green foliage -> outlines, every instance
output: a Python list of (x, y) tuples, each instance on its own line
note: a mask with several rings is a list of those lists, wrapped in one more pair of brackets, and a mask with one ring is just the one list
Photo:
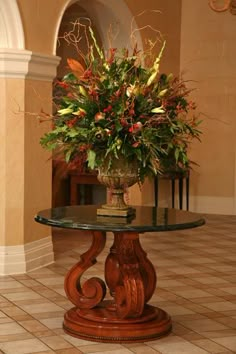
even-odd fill
[(160, 173), (168, 169), (184, 169), (189, 167), (188, 150), (189, 145), (194, 138), (199, 139), (201, 133), (198, 127), (199, 121), (192, 113), (196, 105), (188, 99), (189, 91), (181, 79), (170, 74), (159, 74), (159, 66), (165, 42), (157, 58), (147, 67), (142, 64), (145, 60), (145, 54), (135, 48), (130, 55), (125, 47), (121, 52), (111, 47), (106, 54), (98, 45), (92, 30), (89, 26), (88, 36), (90, 35), (93, 44), (90, 49), (82, 64), (76, 60), (68, 59), (68, 65), (72, 71), (56, 84), (61, 90), (60, 96), (55, 98), (57, 110), (53, 118), (53, 128), (41, 138), (41, 145), (47, 149), (63, 152), (66, 162), (72, 162), (86, 152), (88, 165), (91, 169), (95, 169), (103, 163), (105, 158), (112, 166), (112, 161), (123, 154), (128, 160), (138, 160), (141, 182), (147, 175)]

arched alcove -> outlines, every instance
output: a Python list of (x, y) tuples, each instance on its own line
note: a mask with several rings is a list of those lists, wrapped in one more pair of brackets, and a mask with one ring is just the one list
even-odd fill
[(24, 49), (25, 47), (24, 31), (23, 28), (20, 14), (16, 0), (12, 0), (8, 1), (1, 0), (0, 7), (0, 48), (5, 48)]
[[(63, 77), (67, 72), (67, 58), (72, 58), (80, 60), (80, 56), (78, 50), (69, 38), (65, 39), (66, 34), (73, 31), (73, 35), (77, 35), (78, 26), (74, 28), (73, 24), (80, 19), (81, 23), (88, 25), (89, 21), (85, 19), (90, 19), (90, 16), (86, 10), (80, 6), (80, 2), (75, 2), (67, 8), (62, 18), (58, 34), (57, 46), (56, 51), (56, 55), (61, 58), (60, 64), (58, 65), (57, 72), (57, 77)], [(85, 33), (82, 33), (82, 27), (79, 36), (79, 41), (78, 46), (80, 51), (85, 54), (88, 50), (88, 45)], [(93, 30), (98, 41), (100, 46), (102, 42), (100, 35), (94, 24), (92, 24)]]
[[(57, 41), (60, 25), (65, 12), (68, 7), (76, 3), (84, 10), (91, 20), (98, 33), (104, 48), (106, 48), (109, 46), (108, 39), (108, 30), (111, 25), (117, 30), (118, 34), (114, 40), (113, 46), (120, 47), (129, 46), (130, 42), (131, 24), (132, 21), (133, 29), (137, 28), (134, 20), (133, 22), (133, 16), (127, 6), (123, 0), (110, 0), (109, 2), (106, 0), (93, 0), (93, 2), (89, 2), (86, 0), (68, 0), (61, 12), (60, 16), (58, 20), (57, 27), (55, 32), (53, 54), (56, 54), (57, 46)], [(136, 31), (136, 38), (140, 48), (142, 48), (142, 43), (140, 34)]]

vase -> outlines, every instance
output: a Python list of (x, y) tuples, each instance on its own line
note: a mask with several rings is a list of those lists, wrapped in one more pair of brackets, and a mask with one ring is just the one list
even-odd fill
[(139, 178), (139, 173), (138, 164), (136, 160), (129, 162), (123, 156), (118, 159), (114, 159), (112, 162), (112, 166), (108, 167), (108, 163), (105, 161), (103, 165), (99, 167), (98, 172), (98, 177), (99, 182), (107, 187), (108, 193), (108, 198), (107, 204), (102, 205), (102, 207), (97, 210), (97, 215), (110, 216), (120, 216), (124, 217), (129, 216), (135, 213), (135, 209), (127, 205), (124, 198), (124, 195), (128, 188), (138, 182)]

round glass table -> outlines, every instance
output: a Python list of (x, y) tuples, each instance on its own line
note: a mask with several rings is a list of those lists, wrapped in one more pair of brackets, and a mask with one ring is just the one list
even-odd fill
[[(81, 255), (80, 261), (71, 268), (65, 278), (64, 286), (67, 297), (75, 306), (65, 313), (63, 327), (66, 333), (87, 340), (102, 342), (142, 342), (156, 339), (168, 334), (171, 330), (172, 325), (170, 315), (160, 308), (152, 306), (149, 302), (156, 288), (156, 273), (153, 265), (148, 258), (140, 243), (139, 233), (153, 232), (153, 242), (155, 242), (155, 232), (187, 229), (203, 225), (205, 221), (201, 215), (187, 211), (173, 209), (139, 206), (135, 207), (135, 214), (129, 217), (106, 217), (97, 215), (97, 209), (101, 206), (91, 205), (82, 206), (68, 206), (40, 211), (35, 217), (36, 222), (50, 226), (69, 229), (90, 230), (93, 236), (91, 245), (85, 253)], [(85, 271), (96, 263), (96, 259), (105, 247), (107, 230), (114, 234), (114, 241), (106, 258), (104, 266), (104, 280), (97, 276), (82, 281)]]

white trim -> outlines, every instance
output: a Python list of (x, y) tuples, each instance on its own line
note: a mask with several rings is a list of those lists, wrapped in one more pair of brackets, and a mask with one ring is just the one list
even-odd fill
[(0, 0), (0, 48), (13, 48), (24, 49), (25, 46), (24, 33), (20, 14), (16, 0)]
[(56, 56), (34, 53), (32, 51), (24, 50), (8, 49), (4, 49), (0, 48), (0, 77), (9, 78), (24, 78), (36, 80), (51, 81), (56, 77), (56, 70), (58, 65), (60, 61), (60, 58)]
[(50, 264), (54, 262), (54, 256), (52, 240), (51, 236), (45, 238), (28, 243), (24, 245), (12, 246), (0, 246), (0, 275), (20, 274), (25, 273)]

